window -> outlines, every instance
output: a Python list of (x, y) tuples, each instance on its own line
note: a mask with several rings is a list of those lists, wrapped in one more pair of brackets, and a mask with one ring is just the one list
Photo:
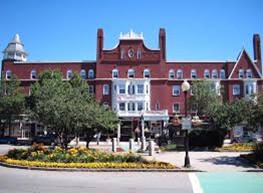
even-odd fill
[(68, 70), (67, 73), (67, 79), (71, 79), (73, 77), (73, 73), (72, 70)]
[(247, 69), (246, 74), (247, 78), (252, 78), (252, 73), (251, 69)]
[(143, 74), (144, 78), (150, 78), (150, 70), (148, 69), (144, 69)]
[(179, 96), (180, 94), (180, 86), (178, 85), (173, 85), (172, 90), (172, 95), (175, 96)]
[(256, 92), (254, 88), (256, 88), (252, 85), (254, 84), (246, 84), (245, 90), (245, 94), (248, 94), (246, 95), (251, 94), (255, 94)]
[(142, 53), (140, 49), (138, 49), (137, 52), (137, 59), (141, 59), (142, 57)]
[(86, 72), (83, 68), (80, 72), (80, 77), (81, 75), (82, 79), (86, 79)]
[(89, 79), (93, 79), (94, 77), (94, 70), (92, 69), (91, 68), (88, 72), (88, 77)]
[(225, 79), (226, 78), (225, 74), (225, 70), (223, 69), (221, 69), (220, 72), (220, 77), (221, 79)]
[(126, 88), (125, 84), (120, 84), (119, 87), (119, 94), (126, 94)]
[(150, 93), (149, 92), (149, 89), (147, 84), (146, 86), (146, 94)]
[(192, 104), (191, 107), (191, 112), (193, 113), (197, 113), (197, 104)]
[(156, 102), (155, 106), (155, 110), (160, 110), (160, 105), (159, 101), (157, 102)]
[(31, 73), (31, 79), (36, 79), (37, 77), (37, 75), (36, 70), (32, 70)]
[(207, 68), (204, 72), (204, 78), (208, 78), (206, 79), (210, 78), (210, 73), (208, 69)]
[(133, 95), (135, 94), (135, 85), (131, 84), (129, 85), (128, 86), (128, 94)]
[(121, 59), (123, 59), (125, 58), (125, 49), (121, 49), (121, 57), (120, 55)]
[(135, 103), (131, 102), (129, 102), (128, 105), (128, 111), (135, 111)]
[(175, 113), (179, 113), (180, 111), (180, 104), (178, 103), (174, 103), (173, 106), (173, 112)]
[(11, 79), (12, 73), (10, 70), (7, 70), (6, 73), (6, 79)]
[(216, 69), (215, 68), (212, 72), (212, 78), (216, 79), (217, 77), (218, 79), (218, 74)]
[(192, 69), (191, 72), (191, 78), (193, 79), (197, 78), (197, 73), (195, 69)]
[(125, 111), (125, 103), (119, 103), (119, 110), (121, 111)]
[(183, 77), (183, 71), (180, 69), (178, 69), (177, 72), (177, 79), (182, 79)]
[(144, 94), (144, 85), (143, 84), (139, 84), (138, 86), (137, 84), (137, 93), (140, 94)]
[(112, 78), (118, 78), (119, 77), (119, 73), (118, 69), (113, 69), (112, 72)]
[(236, 85), (238, 84), (234, 85), (233, 86), (233, 94), (234, 96), (239, 95), (240, 95), (240, 85)]
[(129, 69), (128, 72), (128, 78), (134, 78), (135, 77), (135, 73), (134, 69)]
[(109, 95), (109, 85), (108, 84), (104, 84), (103, 87), (103, 95)]
[(240, 80), (242, 78), (244, 78), (244, 70), (243, 69), (239, 69), (239, 76)]
[(92, 85), (88, 85), (88, 92), (89, 94), (93, 94), (94, 92), (94, 86)]
[(169, 72), (169, 79), (174, 79), (175, 77), (175, 71), (172, 69), (170, 69)]
[(142, 111), (144, 109), (143, 106), (143, 102), (139, 102), (137, 103), (138, 107), (138, 111)]

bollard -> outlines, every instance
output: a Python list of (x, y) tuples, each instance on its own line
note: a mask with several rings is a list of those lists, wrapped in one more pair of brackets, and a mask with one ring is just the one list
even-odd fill
[(117, 145), (120, 145), (120, 138), (117, 137)]
[(115, 138), (113, 138), (112, 143), (112, 152), (117, 152), (117, 139)]
[(139, 136), (137, 139), (137, 145), (140, 145), (140, 141), (141, 143)]
[(132, 151), (134, 150), (134, 139), (132, 137), (129, 141), (129, 150)]
[(153, 156), (154, 154), (154, 142), (155, 141), (151, 140), (149, 142), (149, 156)]
[(141, 150), (144, 151), (145, 151), (146, 147), (146, 138), (144, 137), (142, 137), (141, 142)]

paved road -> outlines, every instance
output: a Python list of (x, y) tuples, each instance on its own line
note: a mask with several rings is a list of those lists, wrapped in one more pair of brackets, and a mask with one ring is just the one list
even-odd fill
[(83, 192), (96, 193), (100, 193), (104, 192), (111, 193), (170, 193), (178, 192), (183, 193), (188, 193), (192, 192), (191, 185), (187, 173), (117, 173), (77, 172), (65, 172), (43, 171), (35, 171), (0, 167), (0, 192), (3, 193), (54, 193), (79, 193)]

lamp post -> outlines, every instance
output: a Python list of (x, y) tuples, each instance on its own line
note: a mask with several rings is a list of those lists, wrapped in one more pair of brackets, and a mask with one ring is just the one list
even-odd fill
[[(190, 163), (190, 159), (188, 154), (189, 148), (189, 142), (188, 129), (186, 129), (185, 132), (185, 158), (184, 167), (191, 167)], [(188, 115), (187, 114), (187, 93), (190, 89), (190, 84), (186, 81), (188, 80), (186, 80), (182, 83), (181, 88), (184, 93), (185, 101), (185, 117), (186, 119)]]

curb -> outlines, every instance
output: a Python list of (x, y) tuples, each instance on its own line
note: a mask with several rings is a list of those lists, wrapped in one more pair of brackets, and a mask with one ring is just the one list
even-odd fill
[(47, 171), (52, 171), (71, 172), (203, 172), (205, 171), (190, 169), (138, 169), (120, 168), (55, 168), (37, 167), (21, 166), (17, 165), (9, 164), (1, 162), (0, 165), (1, 166), (9, 168), (22, 169), (32, 170)]

